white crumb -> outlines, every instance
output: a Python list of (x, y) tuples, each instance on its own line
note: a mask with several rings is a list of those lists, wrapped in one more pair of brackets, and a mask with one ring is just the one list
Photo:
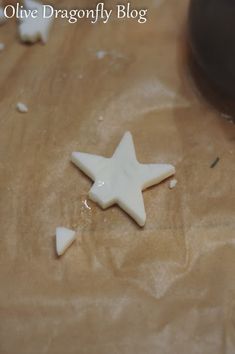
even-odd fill
[(104, 120), (103, 116), (100, 116), (98, 119), (99, 122), (102, 122)]
[(28, 108), (24, 103), (20, 102), (18, 102), (16, 106), (17, 110), (21, 113), (27, 113), (28, 112)]
[(106, 51), (102, 50), (98, 51), (97, 50), (96, 55), (97, 59), (101, 60), (102, 59), (108, 54)]
[(1, 42), (0, 43), (0, 51), (3, 51), (5, 48), (5, 44)]
[(85, 201), (82, 201), (82, 203), (85, 207), (86, 209), (91, 210), (91, 208), (88, 204), (87, 200), (83, 200)]
[(176, 179), (172, 179), (169, 183), (169, 187), (170, 189), (174, 189), (176, 186), (178, 182)]

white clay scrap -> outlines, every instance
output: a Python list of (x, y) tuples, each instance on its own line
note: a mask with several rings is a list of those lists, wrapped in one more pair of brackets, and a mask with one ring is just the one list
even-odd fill
[(176, 186), (178, 182), (176, 179), (172, 179), (169, 183), (169, 187), (170, 189), (174, 189)]
[(76, 237), (76, 235), (75, 231), (62, 227), (57, 227), (56, 230), (56, 251), (59, 257), (60, 256), (64, 254), (64, 253), (74, 241)]
[(0, 25), (4, 24), (6, 21), (6, 17), (4, 15), (4, 11), (2, 7), (0, 7)]
[(22, 21), (19, 26), (19, 34), (22, 41), (25, 42), (34, 43), (40, 40), (45, 44), (46, 43), (48, 39), (49, 31), (53, 21), (53, 17), (45, 18), (45, 16), (43, 16), (43, 6), (41, 3), (31, 0), (24, 0), (24, 6), (26, 10), (37, 10), (37, 15), (35, 19), (31, 16), (27, 18), (22, 19)]
[(111, 159), (91, 154), (76, 152), (72, 153), (72, 162), (94, 181), (94, 183), (89, 193), (89, 198), (100, 205), (104, 209), (116, 203), (141, 226), (145, 226), (146, 216), (143, 198), (142, 194), (142, 190), (159, 183), (165, 179), (175, 174), (175, 170), (174, 166), (167, 164), (142, 164), (137, 161), (134, 145), (131, 133), (126, 132)]
[(101, 51), (97, 51), (96, 54), (97, 59), (101, 60), (102, 59), (106, 57), (108, 53), (105, 51), (103, 50), (99, 50)]
[(24, 103), (20, 102), (18, 102), (16, 106), (17, 110), (21, 113), (27, 113), (28, 112), (28, 108)]

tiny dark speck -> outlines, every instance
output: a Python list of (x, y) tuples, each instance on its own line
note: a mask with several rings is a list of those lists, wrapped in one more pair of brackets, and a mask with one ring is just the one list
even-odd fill
[(218, 156), (213, 162), (210, 167), (210, 168), (214, 168), (218, 163), (220, 160), (220, 159)]

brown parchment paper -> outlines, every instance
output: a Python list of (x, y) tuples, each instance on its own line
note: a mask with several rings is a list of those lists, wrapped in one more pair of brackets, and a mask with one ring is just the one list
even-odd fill
[[(59, 20), (55, 22), (47, 45), (26, 46), (19, 43), (15, 21), (10, 21), (0, 29), (0, 40), (6, 44), (6, 49), (0, 55), (0, 354), (7, 354), (157, 354), (222, 354), (235, 352), (235, 250), (234, 189), (235, 163), (234, 144), (235, 126), (219, 114), (200, 96), (188, 71), (185, 43), (185, 28), (188, 0), (151, 0), (131, 3), (149, 8), (148, 22), (142, 26), (133, 21), (118, 21), (114, 19), (105, 25), (99, 24), (92, 26), (87, 22), (71, 25)], [(71, 151), (81, 151), (110, 156), (126, 130), (132, 132), (139, 160), (146, 163), (157, 162), (171, 163), (176, 165), (178, 185), (173, 191), (169, 190), (167, 181), (144, 192), (147, 217), (147, 224), (142, 230), (116, 206), (104, 211), (90, 201), (85, 205), (91, 182), (70, 163)], [(60, 225), (78, 230), (78, 239), (62, 258), (58, 259), (55, 253), (55, 228)], [(19, 100), (29, 106), (29, 113), (24, 115), (18, 113), (14, 107)], [(64, 5), (79, 6), (80, 2), (53, 2), (60, 7)], [(103, 49), (109, 54), (99, 60), (96, 53)], [(218, 155), (221, 160), (213, 170), (209, 167)], [(110, 1), (109, 6), (116, 4)]]

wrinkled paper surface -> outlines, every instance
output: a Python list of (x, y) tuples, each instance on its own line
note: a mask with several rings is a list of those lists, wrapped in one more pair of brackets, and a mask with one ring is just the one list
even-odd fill
[[(0, 307), (0, 354), (76, 354), (157, 354), (226, 354), (235, 353), (235, 221), (234, 217), (235, 197), (234, 181), (235, 173), (235, 126), (219, 114), (200, 96), (188, 71), (185, 35), (188, 1), (166, 0), (133, 2), (131, 4), (149, 8), (148, 22), (143, 26), (134, 21), (118, 21), (114, 19), (107, 24), (91, 25), (87, 22), (71, 25), (61, 20), (55, 21), (47, 45), (22, 46), (16, 37), (16, 22), (10, 21), (0, 29), (0, 36), (6, 47), (0, 58)], [(174, 190), (169, 190), (169, 180), (144, 192), (147, 220), (146, 226), (142, 230), (117, 206), (104, 211), (86, 198), (92, 182), (70, 162), (71, 153), (78, 150), (110, 157), (126, 130), (132, 131), (138, 158), (143, 163), (172, 163), (176, 166), (178, 184)], [(59, 260), (55, 253), (55, 229), (58, 225), (78, 230), (78, 239)], [(19, 100), (29, 105), (29, 113), (22, 115), (14, 107)], [(57, 6), (78, 6), (79, 2), (58, 2)], [(218, 155), (221, 159), (215, 168), (209, 168)]]

